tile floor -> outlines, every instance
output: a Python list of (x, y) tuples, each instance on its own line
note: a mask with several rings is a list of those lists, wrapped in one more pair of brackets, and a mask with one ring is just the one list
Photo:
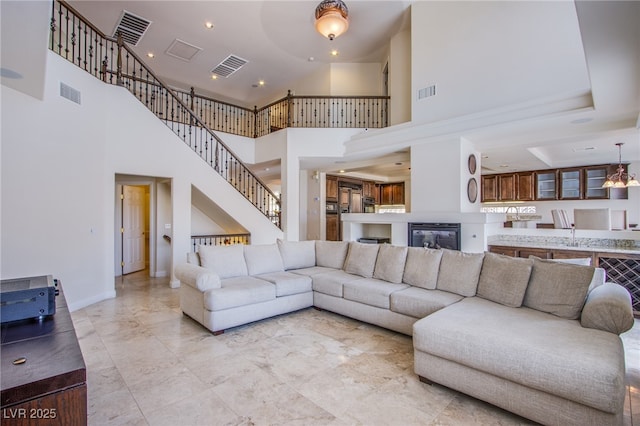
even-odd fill
[[(116, 279), (117, 297), (74, 312), (72, 316), (87, 366), (89, 425), (261, 425), (265, 424), (380, 425), (502, 425), (533, 424), (527, 420), (439, 385), (431, 386), (421, 383), (413, 372), (412, 338), (324, 311), (309, 309), (236, 328), (216, 337), (180, 312), (178, 290), (168, 288), (168, 279), (152, 279), (142, 272)], [(640, 321), (636, 320), (636, 326), (623, 336), (627, 358), (628, 397), (625, 403), (625, 426), (640, 425)]]

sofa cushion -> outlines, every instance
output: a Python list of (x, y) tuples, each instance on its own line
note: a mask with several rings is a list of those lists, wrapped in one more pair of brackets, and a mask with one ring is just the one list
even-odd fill
[(516, 258), (499, 254), (487, 252), (485, 253), (477, 290), (477, 295), (484, 298), (507, 306), (516, 307), (521, 307), (527, 287), (531, 273), (533, 263), (533, 259)]
[(466, 297), (475, 296), (482, 265), (484, 253), (467, 253), (446, 249), (441, 249), (443, 253), (438, 275), (437, 284), (437, 289), (452, 292)]
[(279, 272), (276, 272), (258, 275), (256, 277), (275, 284), (276, 288), (276, 296), (279, 297), (308, 292), (312, 291), (312, 281), (310, 277), (283, 271)]
[(417, 318), (422, 318), (435, 312), (464, 298), (458, 294), (437, 290), (431, 290), (415, 287), (410, 287), (405, 289), (395, 292), (390, 295), (390, 307), (391, 311)]
[(343, 286), (345, 283), (357, 280), (362, 280), (363, 278), (355, 275), (349, 274), (341, 270), (333, 270), (330, 272), (313, 275), (312, 278), (312, 287), (314, 291), (341, 298), (343, 297)]
[(581, 327), (580, 323), (524, 307), (512, 308), (477, 297), (471, 297), (440, 310), (416, 322), (413, 327), (413, 344), (415, 349), (519, 384), (534, 389), (610, 413), (622, 412), (622, 407), (615, 406), (616, 401), (624, 402), (624, 377), (624, 351), (619, 337), (615, 334)]
[(375, 265), (373, 277), (375, 278), (393, 283), (401, 283), (403, 276), (407, 254), (407, 247), (395, 246), (387, 244), (384, 244), (379, 247), (379, 250)]
[(443, 251), (441, 250), (417, 247), (410, 247), (408, 250), (403, 278), (403, 282), (414, 286), (429, 289), (436, 289), (439, 269)]
[(538, 259), (534, 259), (533, 267), (530, 279), (522, 305), (568, 319), (578, 319), (586, 298), (588, 289), (591, 283), (594, 272), (594, 267), (554, 262)]
[(316, 260), (316, 266), (327, 267), (335, 269), (343, 269), (349, 246), (348, 242), (327, 241), (315, 240)]
[(281, 255), (276, 244), (269, 244), (265, 245), (244, 245), (244, 254), (248, 270), (248, 274), (253, 276), (273, 272), (285, 271)]
[(199, 245), (198, 249), (201, 265), (202, 266), (215, 272), (222, 279), (241, 276), (246, 276), (248, 273), (244, 255), (244, 245), (238, 244), (237, 245), (221, 246), (211, 246)]
[(613, 333), (618, 335), (631, 329), (634, 324), (634, 319), (630, 293), (626, 288), (618, 284), (612, 283), (605, 283), (593, 289), (589, 294), (586, 302), (581, 314), (581, 325), (584, 327), (597, 329)]
[(313, 267), (305, 268), (290, 270), (289, 272), (293, 273), (312, 277), (313, 276), (319, 274), (336, 271), (336, 269), (332, 268), (325, 267), (319, 266), (315, 266)]
[(365, 278), (371, 278), (373, 275), (379, 249), (379, 245), (375, 244), (365, 244), (351, 241), (344, 267), (344, 270), (349, 273), (361, 276)]
[(285, 241), (278, 238), (277, 243), (281, 255), (285, 270), (305, 268), (316, 266), (315, 241)]
[(246, 276), (242, 277), (229, 278), (222, 280), (222, 288), (213, 289), (204, 293), (204, 303), (205, 309), (212, 311), (216, 311), (268, 301), (276, 298), (276, 286), (270, 282), (254, 277)]
[(396, 284), (385, 281), (374, 279), (362, 279), (360, 280), (348, 282), (344, 284), (344, 299), (350, 300), (368, 305), (386, 309), (390, 309), (390, 294), (410, 287), (406, 284)]

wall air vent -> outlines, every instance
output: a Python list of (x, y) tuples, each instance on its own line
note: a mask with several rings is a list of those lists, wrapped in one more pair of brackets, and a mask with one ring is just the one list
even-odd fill
[(223, 77), (228, 77), (237, 71), (249, 61), (234, 55), (229, 55), (229, 56), (214, 68), (213, 68), (211, 72), (216, 75)]
[(436, 85), (434, 84), (427, 87), (418, 90), (418, 100), (437, 95), (436, 94)]
[(169, 47), (165, 52), (167, 54), (171, 56), (182, 60), (188, 62), (189, 62), (203, 49), (183, 41), (179, 39), (175, 39)]
[(152, 21), (150, 21), (125, 10), (124, 9), (114, 31), (113, 36), (116, 37), (118, 32), (122, 33), (123, 40), (131, 45), (136, 46), (148, 29)]
[(80, 105), (81, 103), (81, 92), (61, 82), (60, 83), (60, 96), (61, 96), (72, 101), (72, 102), (76, 103)]

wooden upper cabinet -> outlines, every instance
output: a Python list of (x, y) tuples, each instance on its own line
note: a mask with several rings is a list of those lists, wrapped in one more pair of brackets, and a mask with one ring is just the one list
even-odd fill
[(534, 200), (534, 172), (521, 172), (516, 174), (516, 201), (529, 201)]
[(559, 175), (559, 199), (565, 199), (577, 200), (583, 198), (582, 193), (582, 174), (580, 168), (576, 168), (572, 169), (561, 169)]
[(502, 174), (498, 176), (499, 201), (511, 201), (515, 200), (516, 190), (516, 174)]
[(376, 198), (375, 191), (376, 191), (376, 187), (375, 182), (371, 181), (363, 181), (363, 196), (369, 198)]
[(329, 201), (336, 201), (337, 203), (338, 197), (338, 182), (337, 177), (333, 176), (326, 176), (326, 199)]
[(404, 187), (404, 182), (397, 183), (393, 183), (385, 184), (380, 185), (380, 204), (385, 205), (404, 204), (405, 200)]
[(498, 201), (498, 180), (497, 175), (481, 175), (482, 190), (481, 197), (481, 202), (493, 202)]

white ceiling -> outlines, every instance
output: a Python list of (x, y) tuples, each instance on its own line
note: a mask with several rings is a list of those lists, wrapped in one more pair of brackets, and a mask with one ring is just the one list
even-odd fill
[[(106, 34), (112, 34), (123, 9), (153, 21), (150, 28), (135, 50), (166, 83), (185, 88), (194, 86), (198, 92), (246, 106), (262, 106), (285, 95), (290, 83), (307, 77), (332, 62), (381, 62), (391, 36), (409, 23), (409, 12), (412, 1), (348, 0), (350, 27), (347, 33), (332, 42), (317, 34), (313, 26), (313, 13), (319, 0), (263, 1), (169, 1), (149, 0), (129, 1), (78, 0), (69, 2)], [(638, 129), (640, 104), (640, 1), (583, 1), (575, 3), (591, 86), (594, 107), (570, 115), (550, 116), (483, 128), (460, 129), (459, 135), (472, 142), (482, 156), (483, 173), (538, 169), (618, 162), (618, 153), (615, 143), (624, 142), (622, 156), (624, 162), (640, 162), (640, 133)], [(318, 159), (304, 164), (306, 168), (335, 171), (341, 168), (392, 179), (408, 176), (406, 145), (389, 148), (387, 156), (376, 159), (360, 157), (349, 158), (350, 163), (336, 163), (336, 158)], [(24, 55), (25, 49), (12, 55), (6, 32), (6, 4), (18, 5), (13, 9), (19, 10), (21, 2), (3, 2), (2, 67), (26, 75), (28, 69), (45, 70), (29, 58), (39, 55)], [(250, 62), (229, 78), (210, 79), (210, 70), (231, 53)], [(164, 53), (176, 38), (203, 49), (189, 63)], [(329, 51), (334, 48), (341, 52), (337, 58), (330, 57)], [(211, 21), (216, 26), (211, 31), (205, 28), (205, 21)], [(253, 87), (261, 78), (266, 83), (264, 87)], [(31, 43), (33, 53), (40, 45), (40, 41)], [(155, 52), (155, 59), (146, 58), (146, 52)], [(42, 20), (39, 16), (32, 24), (41, 26)], [(15, 80), (27, 84), (33, 79)], [(17, 16), (13, 20), (25, 22)]]

